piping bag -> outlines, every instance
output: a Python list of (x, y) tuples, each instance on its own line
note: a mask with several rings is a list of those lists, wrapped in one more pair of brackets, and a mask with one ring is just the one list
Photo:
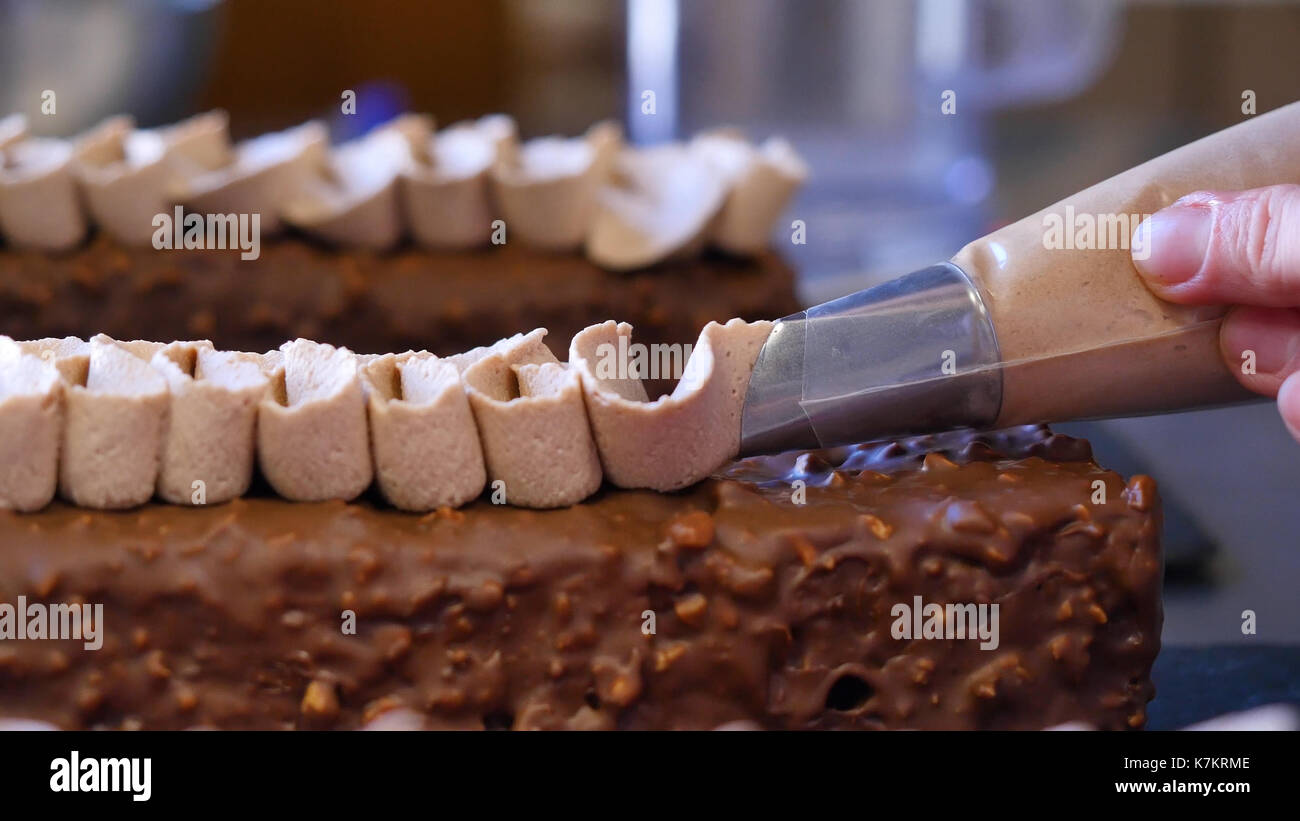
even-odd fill
[(1224, 404), (1255, 397), (1237, 382), (1219, 351), (1219, 328), (1227, 306), (1180, 306), (1158, 299), (1140, 280), (1131, 255), (1149, 252), (1138, 226), (1147, 216), (1196, 190), (1225, 191), (1300, 181), (1300, 103), (1293, 103), (1179, 148), (1111, 178), (967, 245), (951, 259), (777, 321), (761, 348), (748, 387), (742, 418), (741, 455), (830, 446), (961, 427), (1000, 428), (1021, 424), (1149, 414)]

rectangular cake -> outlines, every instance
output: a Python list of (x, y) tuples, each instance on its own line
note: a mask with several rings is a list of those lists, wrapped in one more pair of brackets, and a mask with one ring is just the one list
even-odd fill
[(432, 116), (407, 113), (338, 145), (318, 121), (233, 144), (224, 112), (212, 111), (154, 130), (119, 116), (67, 139), (31, 136), (22, 117), (0, 120), (0, 692), (0, 717), (78, 728), (827, 728), (1012, 729), (1076, 721), (1107, 728), (1142, 727), (1161, 627), (1159, 506), (1152, 480), (1101, 470), (1086, 444), (1036, 426), (997, 433), (964, 433), (738, 461), (747, 385), (776, 318), (799, 311), (792, 273), (772, 241), (803, 242), (803, 224), (785, 213), (808, 170), (789, 143), (722, 130), (655, 147), (626, 145), (617, 126), (600, 122), (581, 135), (521, 140), (512, 120), (498, 115), (436, 129)]
[[(0, 716), (46, 721), (65, 728), (354, 728), (369, 724), (437, 728), (707, 729), (739, 721), (765, 728), (1025, 729), (1076, 721), (1118, 730), (1143, 726), (1161, 625), (1160, 509), (1153, 481), (1141, 475), (1127, 481), (1093, 462), (1086, 442), (1030, 427), (992, 434), (962, 433), (739, 461), (715, 477), (674, 494), (609, 488), (562, 510), (529, 510), (494, 504), (486, 495), (464, 507), (416, 515), (395, 511), (370, 494), (354, 502), (290, 503), (257, 485), (245, 498), (201, 508), (150, 504), (127, 511), (85, 510), (58, 501), (35, 513), (0, 512), (0, 603), (102, 604), (97, 650), (81, 639), (0, 641)], [(962, 616), (965, 638), (952, 629), (953, 613)]]

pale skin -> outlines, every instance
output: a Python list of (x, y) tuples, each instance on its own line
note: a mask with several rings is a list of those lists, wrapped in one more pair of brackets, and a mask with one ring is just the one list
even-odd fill
[[(1149, 230), (1150, 256), (1133, 262), (1153, 292), (1170, 301), (1187, 304), (1228, 304), (1234, 306), (1225, 318), (1220, 335), (1220, 350), (1230, 369), (1248, 389), (1275, 399), (1282, 418), (1293, 437), (1300, 441), (1300, 185), (1286, 184), (1237, 192), (1205, 191), (1189, 194), (1151, 217), (1137, 230)], [(1255, 374), (1243, 373), (1246, 351), (1253, 352)]]

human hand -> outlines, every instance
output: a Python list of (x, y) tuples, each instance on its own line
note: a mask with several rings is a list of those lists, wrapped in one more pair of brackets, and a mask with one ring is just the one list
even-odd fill
[[(1279, 413), (1293, 436), (1300, 442), (1300, 185), (1279, 185), (1238, 192), (1197, 192), (1182, 198), (1143, 222), (1137, 231), (1146, 232), (1139, 247), (1150, 252), (1135, 256), (1134, 263), (1155, 294), (1178, 304), (1234, 304), (1223, 322), (1219, 345), (1229, 368), (1248, 389), (1277, 399)], [(1242, 367), (1253, 351), (1254, 374)]]

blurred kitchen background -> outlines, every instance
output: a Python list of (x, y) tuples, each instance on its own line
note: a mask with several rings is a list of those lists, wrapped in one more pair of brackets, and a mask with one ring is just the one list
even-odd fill
[[(110, 113), (133, 112), (143, 125), (161, 124), (214, 106), (229, 109), (236, 137), (287, 126), (315, 116), (331, 119), (340, 140), (405, 109), (433, 112), (442, 124), (496, 110), (514, 114), (526, 135), (577, 133), (599, 118), (619, 118), (637, 142), (656, 142), (717, 125), (739, 125), (756, 138), (783, 133), (805, 154), (814, 174), (789, 216), (807, 222), (807, 245), (777, 239), (801, 272), (804, 299), (818, 302), (948, 256), (969, 240), (1186, 141), (1242, 120), (1246, 91), (1260, 113), (1300, 98), (1300, 3), (1086, 0), (441, 0), (0, 0), (0, 112), (25, 111), (38, 130), (70, 136)], [(1092, 437), (1104, 465), (1156, 475), (1170, 507), (1166, 641), (1172, 645), (1300, 643), (1300, 453), (1267, 403), (1176, 416), (1059, 426)], [(342, 90), (358, 91), (357, 118), (337, 118)], [(39, 116), (40, 92), (58, 88), (57, 116)], [(1256, 612), (1258, 635), (1242, 635), (1242, 611)], [(655, 115), (640, 113), (641, 94), (656, 94)], [(942, 94), (955, 91), (955, 114), (941, 114)]]

